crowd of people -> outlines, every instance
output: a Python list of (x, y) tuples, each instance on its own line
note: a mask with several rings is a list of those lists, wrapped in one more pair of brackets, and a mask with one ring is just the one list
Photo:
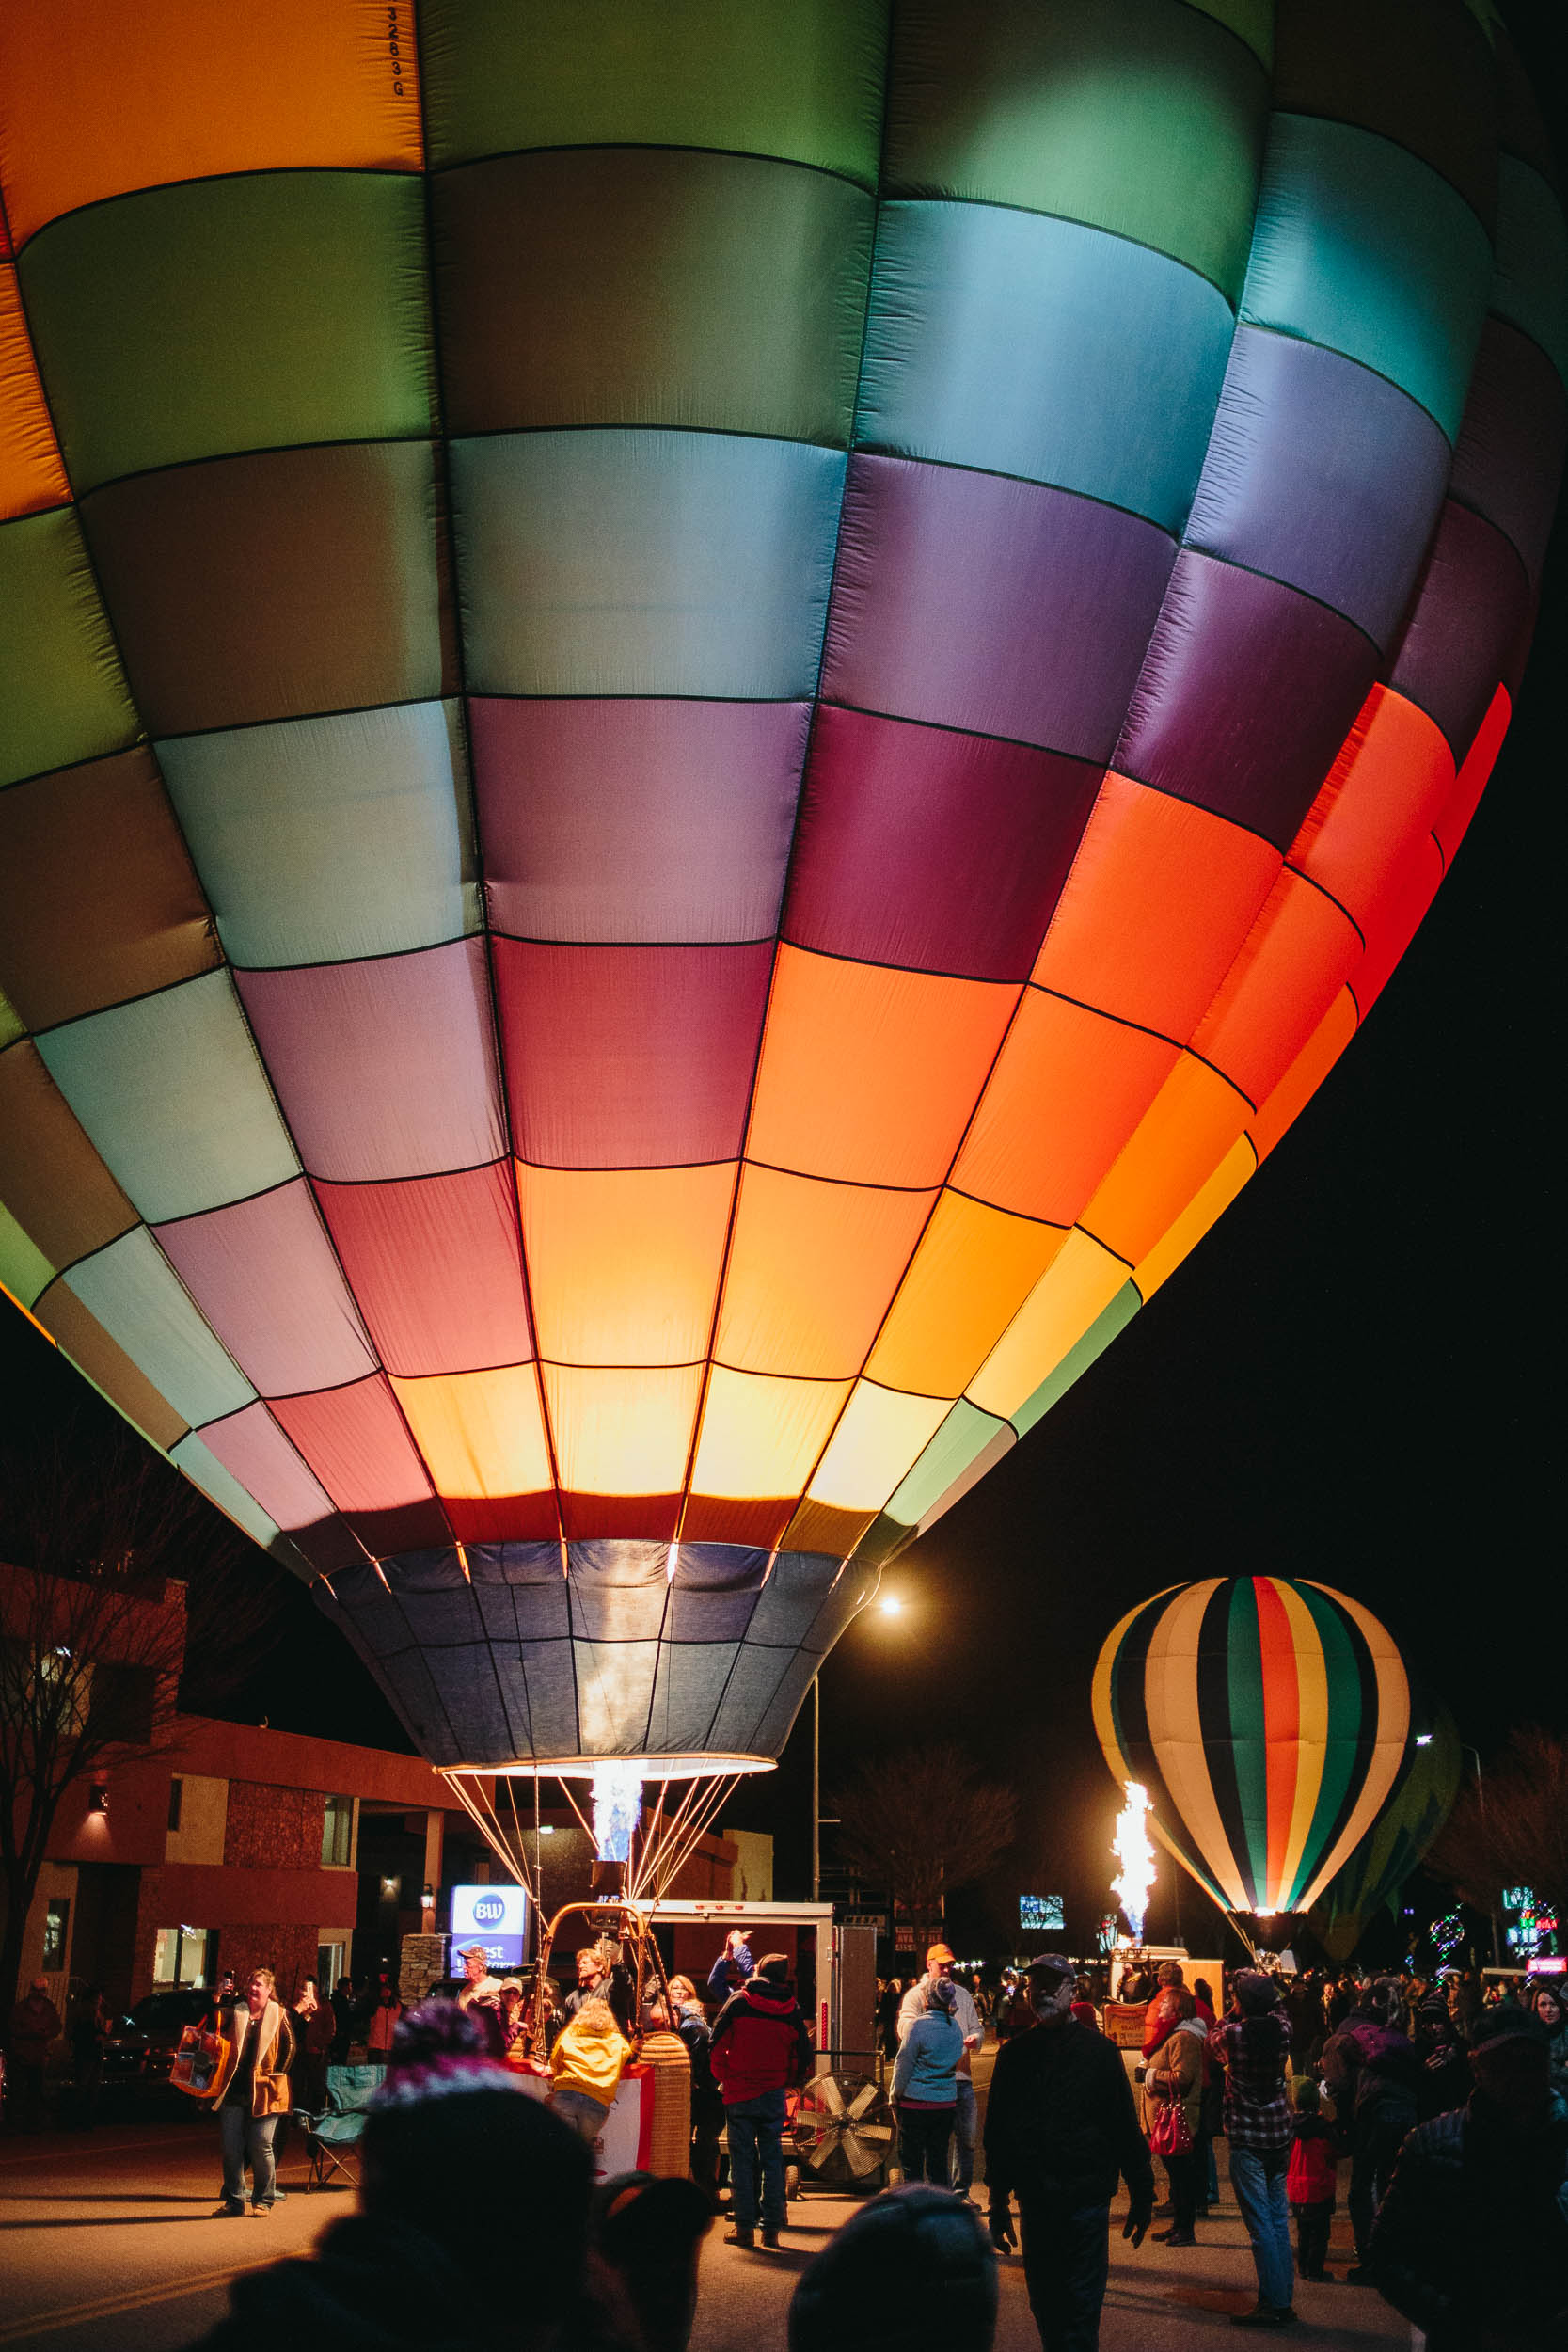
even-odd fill
[[(1236, 2324), (1276, 2330), (1294, 2324), (1294, 2279), (1325, 2281), (1331, 2223), (1344, 2187), (1356, 2257), (1346, 2281), (1375, 2289), (1424, 2332), (1429, 2352), (1563, 2352), (1568, 2345), (1568, 2007), (1560, 1979), (1486, 1990), (1473, 1978), (1242, 1969), (1226, 1978), (1223, 2015), (1210, 1983), (1173, 1959), (1123, 1972), (1113, 2010), (1104, 1975), (1049, 1952), (989, 1990), (959, 1979), (951, 1948), (935, 1943), (918, 1979), (879, 1986), (879, 2017), (903, 2185), (870, 2202), (802, 2278), (790, 2316), (792, 2352), (857, 2333), (907, 2349), (925, 2342), (932, 2311), (961, 2315), (940, 2337), (988, 2345), (996, 2308), (995, 2258), (1018, 2251), (1044, 2352), (1092, 2352), (1108, 2279), (1112, 2201), (1125, 2185), (1124, 2241), (1192, 2249), (1220, 2193), (1214, 2149), (1220, 2138), (1257, 2272), (1257, 2300)], [(578, 1951), (571, 1990), (493, 1974), (482, 1946), (458, 1955), (462, 1971), (406, 2011), (389, 1977), (326, 1988), (307, 1978), (285, 2003), (268, 1967), (219, 1980), (198, 2039), (223, 2069), (215, 2105), (224, 2173), (218, 2214), (265, 2216), (277, 2201), (277, 2137), (291, 2109), (325, 2106), (328, 2067), (352, 2057), (382, 2073), (365, 2130), (361, 2212), (326, 2232), (314, 2257), (246, 2276), (211, 2348), (230, 2352), (335, 2312), (355, 2344), (457, 2342), (439, 2312), (452, 2277), (497, 2304), (499, 2343), (559, 2342), (570, 2352), (682, 2352), (694, 2312), (696, 2249), (720, 2208), (722, 2143), (727, 2152), (731, 2244), (769, 2255), (782, 2243), (789, 2101), (816, 2063), (785, 1954), (753, 1952), (735, 1930), (701, 1986), (610, 1938)], [(637, 2039), (677, 2035), (690, 2065), (689, 2178), (629, 2177), (593, 2190), (591, 2154)], [(545, 2286), (474, 2243), (492, 2181), (514, 2210), (553, 2214)], [(10, 2022), (25, 2067), (62, 2027), (45, 1984), (32, 1985)], [(990, 2026), (996, 2045), (982, 2136), (972, 2064)], [(972, 2199), (977, 2138), (984, 2149), (984, 2215)]]

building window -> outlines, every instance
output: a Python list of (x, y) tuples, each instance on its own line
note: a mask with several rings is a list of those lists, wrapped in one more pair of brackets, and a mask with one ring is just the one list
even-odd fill
[(351, 1866), (353, 1851), (354, 1800), (351, 1795), (330, 1795), (325, 1800), (323, 1835), (322, 1858), (323, 1867), (347, 1867)]
[(179, 1776), (172, 1776), (170, 1784), (168, 1805), (167, 1829), (171, 1833), (177, 1833), (181, 1827), (182, 1805), (182, 1779)]
[(153, 1969), (154, 1985), (203, 1988), (207, 1980), (207, 1955), (211, 1931), (184, 1925), (156, 1930)]
[(68, 1949), (71, 1903), (69, 1898), (52, 1898), (46, 1902), (43, 1935), (42, 1968), (47, 1973), (64, 1972)]

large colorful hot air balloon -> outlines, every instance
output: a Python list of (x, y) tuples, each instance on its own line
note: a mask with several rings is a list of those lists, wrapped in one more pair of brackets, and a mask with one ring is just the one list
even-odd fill
[(1395, 1899), (1446, 1820), (1460, 1785), (1463, 1753), (1454, 1721), (1445, 1707), (1430, 1713), (1430, 1729), (1414, 1733), (1404, 1772), (1381, 1816), (1336, 1874), (1314, 1904), (1309, 1925), (1331, 1959), (1348, 1959), (1379, 1910)]
[(1487, 780), (1524, 657), (1563, 439), (1562, 223), (1528, 94), (1490, 11), (1376, 0), (280, 0), (261, 17), (198, 0), (34, 0), (0, 24), (0, 1274), (18, 1301), (185, 1473), (316, 1588), (441, 1765), (768, 1762), (876, 1568), (1018, 1441), (1140, 1308), (1247, 1180), (1340, 1053), (1410, 938)]
[(1372, 1826), (1394, 1791), (1413, 1748), (1409, 1683), (1398, 1651), (1385, 1629), (1361, 1604), (1317, 1582), (1260, 1576), (1207, 1579), (1162, 1592), (1122, 1617), (1101, 1650), (1093, 1683), (1094, 1723), (1110, 1769), (1117, 1780), (1141, 1782), (1149, 1792), (1155, 1830), (1168, 1849), (1244, 1930), (1308, 1911)]

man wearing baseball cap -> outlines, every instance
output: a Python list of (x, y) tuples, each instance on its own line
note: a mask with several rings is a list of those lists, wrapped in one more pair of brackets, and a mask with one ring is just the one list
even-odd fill
[(957, 2095), (953, 2140), (957, 2192), (968, 2200), (973, 2182), (977, 2124), (976, 2098), (972, 2073), (973, 2053), (980, 2048), (984, 2032), (972, 1994), (954, 1979), (955, 1954), (946, 1944), (939, 1941), (927, 1948), (926, 1973), (904, 1994), (897, 2016), (897, 2036), (901, 2044), (916, 2019), (927, 2012), (928, 1990), (933, 1979), (941, 1978), (953, 1983), (954, 1996), (951, 2012), (963, 2036), (963, 2052), (955, 2079)]
[(1511, 2000), (1481, 2010), (1471, 2032), (1470, 2065), (1475, 2086), (1466, 2106), (1420, 2124), (1406, 2137), (1371, 2233), (1368, 2266), (1381, 2294), (1425, 2333), (1428, 2352), (1543, 2352), (1568, 2343), (1568, 2104), (1551, 2089), (1549, 2039), (1540, 2021)]
[(1119, 2174), (1127, 2183), (1130, 2203), (1122, 2236), (1140, 2246), (1152, 2217), (1154, 2185), (1151, 2163), (1120, 2052), (1108, 2041), (1069, 2015), (1077, 1977), (1071, 1960), (1051, 1952), (1030, 1963), (1026, 1984), (1037, 2025), (1005, 2043), (998, 2052), (988, 2105), (985, 2144), (992, 2240), (999, 2248), (1010, 2239), (1006, 2200), (1016, 2191), (1022, 2225), (1022, 2260), (1030, 2303), (1045, 2352), (1093, 2352), (1107, 2281), (1109, 2210)]

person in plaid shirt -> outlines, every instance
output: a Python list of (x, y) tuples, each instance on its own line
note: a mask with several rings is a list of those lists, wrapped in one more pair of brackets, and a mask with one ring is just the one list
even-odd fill
[(1292, 2301), (1293, 2272), (1285, 2178), (1293, 2126), (1283, 2076), (1291, 2038), (1289, 2022), (1279, 2006), (1276, 1980), (1262, 1972), (1243, 1970), (1231, 1978), (1232, 2013), (1208, 2037), (1211, 2053), (1225, 2068), (1224, 2122), (1230, 2152), (1230, 2176), (1249, 2235), (1259, 2280), (1259, 2301), (1252, 2311), (1235, 2316), (1235, 2325), (1281, 2328), (1295, 2322)]

